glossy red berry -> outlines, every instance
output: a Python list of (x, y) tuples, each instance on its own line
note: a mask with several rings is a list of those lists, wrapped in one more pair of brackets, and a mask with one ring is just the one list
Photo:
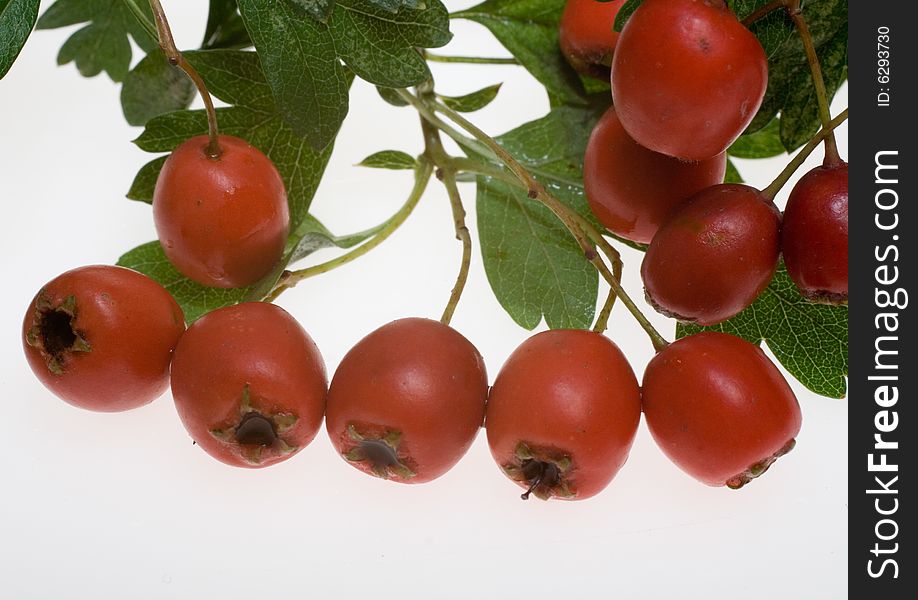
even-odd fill
[(782, 251), (789, 275), (803, 295), (813, 301), (834, 304), (847, 302), (848, 296), (848, 164), (843, 162), (836, 165), (817, 167), (802, 177), (791, 193), (784, 213), (782, 236)]
[(213, 457), (232, 466), (255, 468), (268, 466), (286, 460), (311, 442), (321, 425), (324, 412), (327, 386), (325, 365), (317, 346), (295, 319), (280, 307), (269, 303), (253, 302), (217, 309), (200, 318), (190, 326), (177, 347), (172, 368), (172, 391), (178, 413), (185, 427), (197, 445)]
[(624, 127), (637, 142), (649, 149), (686, 160), (704, 160), (720, 154), (742, 134), (757, 112), (763, 100), (768, 78), (767, 58), (757, 38), (739, 22), (723, 0), (645, 0), (629, 19), (620, 34), (613, 61), (611, 79), (614, 102)]
[(614, 21), (625, 0), (615, 0), (608, 2), (600, 2), (596, 0), (567, 0), (560, 22), (559, 36), (562, 53), (573, 68), (582, 74), (608, 80), (612, 58), (619, 34), (614, 29)]
[(224, 288), (242, 287), (254, 284), (269, 273), (281, 257), (290, 227), (289, 211), (283, 180), (271, 160), (244, 140), (229, 136), (219, 136), (221, 155), (214, 159), (206, 153), (209, 137), (199, 136), (188, 140), (175, 149), (165, 163), (157, 181), (153, 203), (154, 220), (159, 240), (168, 259), (183, 275), (203, 285)]
[(801, 426), (801, 413), (796, 397), (783, 376), (760, 348), (738, 337), (716, 332), (704, 332), (677, 340), (657, 354), (648, 365), (643, 379), (642, 400), (644, 415), (653, 438), (668, 457), (686, 473), (708, 485), (739, 488), (768, 469), (775, 460), (792, 449)]
[(160, 284), (141, 274), (122, 267), (100, 265), (78, 268), (64, 273), (43, 286), (30, 305), (23, 322), (23, 345), (30, 367), (42, 383), (55, 394), (72, 405), (93, 411), (112, 412), (128, 410), (147, 404), (163, 393), (168, 385), (172, 352), (185, 328), (183, 312), (173, 298)]
[(354, 467), (366, 473), (401, 483), (423, 483), (439, 477), (456, 464), (469, 448), (483, 422), (488, 385), (484, 363), (477, 349), (455, 330), (437, 321), (409, 317), (392, 322), (370, 333), (349, 351), (336, 371), (329, 390), (326, 425), (333, 446)]
[(769, 284), (777, 268), (780, 246), (780, 215), (773, 203), (752, 187), (735, 184), (722, 184), (705, 189), (691, 198), (659, 229), (644, 257), (641, 272), (648, 300), (659, 312), (680, 320), (705, 325), (713, 325), (731, 318), (753, 303)]
[(582, 500), (597, 494), (607, 486), (626, 461), (640, 421), (640, 394), (636, 378), (624, 355), (611, 340), (595, 332), (576, 330), (553, 330), (534, 335), (515, 350), (503, 366), (490, 393), (486, 419), (487, 436), (492, 455), (506, 475), (527, 491), (524, 500), (531, 493), (542, 499)]
[(639, 243), (649, 243), (658, 229), (668, 216), (691, 195), (705, 188), (722, 182), (726, 171), (726, 154), (720, 154), (710, 159), (690, 163), (648, 150), (636, 143), (623, 128), (614, 107), (610, 107), (594, 128), (586, 150), (584, 162), (584, 185), (591, 209), (602, 224), (617, 235)]

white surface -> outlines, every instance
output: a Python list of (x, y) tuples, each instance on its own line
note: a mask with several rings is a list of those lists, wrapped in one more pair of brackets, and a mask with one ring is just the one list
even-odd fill
[[(262, 471), (235, 470), (217, 463), (191, 444), (167, 395), (147, 407), (117, 416), (81, 412), (52, 397), (32, 376), (20, 351), (20, 319), (35, 290), (60, 272), (84, 264), (114, 262), (123, 251), (155, 238), (148, 206), (122, 198), (138, 168), (151, 158), (128, 142), (140, 132), (123, 123), (116, 88), (105, 76), (84, 80), (73, 67), (55, 68), (55, 55), (71, 29), (36, 33), (0, 88), (0, 190), (6, 227), (0, 243), (4, 292), (0, 298), (0, 384), (4, 388), (0, 504), (0, 597), (21, 600), (67, 597), (102, 599), (280, 598), (514, 598), (605, 597), (636, 599), (835, 599), (847, 596), (847, 402), (814, 397), (795, 384), (805, 417), (797, 448), (761, 479), (739, 492), (704, 487), (680, 472), (659, 452), (642, 424), (630, 461), (603, 495), (582, 503), (519, 501), (519, 491), (492, 463), (483, 434), (456, 468), (435, 483), (403, 487), (364, 476), (336, 457), (324, 434), (291, 461)], [(331, 373), (351, 344), (379, 325), (405, 315), (438, 317), (451, 289), (460, 253), (443, 189), (434, 181), (414, 217), (384, 245), (350, 266), (302, 284), (281, 300), (320, 344)], [(394, 148), (416, 153), (422, 148), (413, 111), (387, 107), (370, 86), (359, 82), (331, 164), (314, 204), (314, 212), (335, 232), (357, 231), (381, 221), (401, 204), (411, 185), (409, 173), (356, 170), (352, 165), (376, 150)], [(495, 135), (545, 113), (544, 95), (524, 71), (513, 67), (437, 65), (439, 91), (456, 95), (504, 80), (498, 101), (472, 118)], [(476, 247), (470, 283), (453, 323), (484, 353), (492, 380), (506, 356), (530, 334), (512, 323), (490, 293)], [(648, 342), (623, 309), (616, 309), (610, 330), (640, 375), (651, 354)], [(165, 1), (181, 46), (200, 41), (206, 2)], [(456, 40), (443, 52), (497, 55), (504, 52), (483, 28), (462, 21), (454, 25)], [(779, 171), (783, 159), (739, 165), (750, 182), (764, 186)], [(639, 296), (639, 254), (626, 251), (626, 287)], [(463, 187), (474, 235), (474, 188)], [(847, 129), (842, 127), (840, 145), (847, 156)], [(669, 336), (673, 325), (654, 319)]]

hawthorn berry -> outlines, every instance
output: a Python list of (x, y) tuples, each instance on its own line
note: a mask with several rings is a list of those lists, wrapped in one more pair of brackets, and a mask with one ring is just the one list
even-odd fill
[(559, 39), (562, 52), (569, 64), (581, 74), (608, 80), (612, 58), (619, 34), (614, 29), (614, 21), (625, 0), (616, 0), (605, 2), (594, 0), (567, 0), (560, 22)]
[(638, 382), (625, 357), (616, 344), (601, 334), (580, 330), (553, 330), (540, 333), (528, 339), (513, 352), (500, 371), (490, 393), (486, 418), (487, 437), (492, 456), (507, 476), (527, 491), (522, 496), (525, 500), (531, 493), (542, 499), (582, 500), (597, 494), (608, 485), (626, 461), (638, 427), (641, 409)]
[(703, 332), (677, 340), (658, 353), (648, 365), (643, 378), (642, 401), (644, 415), (653, 438), (666, 455), (687, 474), (708, 485), (739, 488), (760, 475), (778, 458), (792, 449), (801, 426), (801, 412), (796, 397), (783, 376), (759, 347), (735, 336), (717, 332)]
[(780, 213), (773, 203), (753, 187), (737, 184), (721, 184), (704, 189), (688, 200), (658, 231), (647, 250), (640, 269), (648, 301), (660, 312), (674, 318), (707, 326), (722, 322), (734, 316), (753, 303), (769, 284), (777, 268), (780, 246)]
[(817, 167), (803, 176), (792, 190), (783, 216), (782, 251), (789, 275), (803, 295), (812, 301), (835, 304), (848, 302), (848, 163), (841, 162), (837, 164)]
[(283, 179), (270, 159), (245, 141), (231, 136), (222, 135), (218, 137), (221, 154), (215, 158), (207, 152), (211, 140), (206, 136), (193, 137), (176, 148), (166, 161), (156, 183), (153, 204), (154, 223), (163, 249), (170, 262), (185, 276), (203, 285), (224, 288), (242, 287), (254, 284), (269, 273), (282, 256), (291, 223)]
[(327, 386), (325, 365), (317, 346), (296, 320), (280, 307), (270, 303), (252, 302), (217, 309), (200, 318), (189, 327), (176, 349), (172, 367), (172, 391), (179, 417), (194, 441), (211, 456), (229, 465), (252, 468), (265, 467), (287, 459), (311, 442), (321, 425), (324, 411)]
[(686, 160), (705, 160), (724, 152), (742, 133), (753, 119), (763, 100), (768, 78), (767, 58), (757, 38), (739, 22), (724, 0), (645, 0), (629, 19), (620, 34), (613, 59), (611, 79), (614, 102), (623, 126), (638, 143), (652, 150)]
[(171, 355), (185, 327), (183, 310), (159, 283), (135, 271), (117, 266), (98, 265), (78, 268), (66, 272), (44, 285), (34, 298), (25, 315), (22, 332), (24, 350), (31, 369), (42, 383), (57, 396), (74, 406), (100, 412), (124, 411), (147, 404), (163, 393), (168, 385)]
[(366, 473), (401, 483), (423, 483), (437, 478), (453, 467), (469, 448), (483, 423), (488, 385), (483, 359), (475, 347), (457, 331), (437, 321), (417, 318), (407, 318), (392, 322), (372, 332), (355, 345), (342, 360), (331, 382), (328, 398), (326, 425), (333, 446), (349, 464)]
[(592, 211), (603, 225), (617, 235), (639, 243), (649, 243), (660, 226), (671, 213), (691, 195), (705, 188), (722, 182), (726, 171), (726, 154), (722, 153), (712, 158), (697, 162), (686, 162), (647, 149), (635, 142), (623, 128), (614, 107), (610, 107), (594, 128), (587, 146), (584, 161), (584, 179), (585, 191)]

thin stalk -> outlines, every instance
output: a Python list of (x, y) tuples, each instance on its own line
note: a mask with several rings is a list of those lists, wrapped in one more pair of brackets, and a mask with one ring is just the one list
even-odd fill
[(617, 297), (614, 290), (610, 287), (606, 300), (597, 318), (592, 330), (596, 333), (604, 333), (608, 327), (608, 322)]
[[(802, 13), (801, 0), (787, 0), (787, 11), (794, 23), (800, 35), (811, 71), (815, 89), (820, 119), (823, 127), (828, 127), (831, 117), (828, 95), (822, 70), (815, 46), (806, 21)], [(834, 165), (841, 162), (834, 133), (831, 129), (825, 140), (825, 165)]]
[[(593, 264), (646, 332), (657, 350), (661, 349), (668, 344), (644, 315), (622, 287), (619, 280), (608, 267), (597, 252), (594, 240), (602, 239), (601, 235), (594, 227), (555, 197), (546, 191), (543, 185), (535, 179), (530, 172), (496, 141), (460, 114), (439, 102), (432, 104), (434, 110), (443, 114), (484, 145), (523, 183), (529, 198), (540, 202), (555, 214), (577, 241), (588, 260)], [(607, 244), (599, 246), (604, 250), (611, 245)]]
[(752, 13), (742, 20), (743, 25), (748, 28), (754, 23), (768, 14), (775, 11), (787, 7), (787, 0), (774, 0), (758, 8)]
[(829, 135), (848, 118), (848, 109), (845, 110), (829, 122), (827, 127), (820, 130), (801, 150), (769, 186), (762, 190), (762, 195), (772, 201), (810, 155), (824, 140)]
[(156, 27), (146, 14), (140, 7), (135, 0), (123, 0), (125, 4), (132, 13), (139, 24), (153, 41), (158, 41), (158, 33)]
[(159, 0), (149, 0), (153, 13), (160, 47), (170, 63), (185, 72), (197, 88), (204, 102), (207, 114), (209, 133), (209, 143), (205, 151), (210, 158), (215, 159), (220, 157), (222, 153), (218, 138), (219, 133), (217, 119), (213, 101), (204, 81), (194, 68), (190, 65), (177, 48), (165, 13)]
[(293, 287), (303, 280), (328, 272), (352, 262), (376, 248), (392, 235), (405, 222), (419, 202), (425, 190), (433, 171), (433, 167), (429, 160), (421, 156), (415, 176), (415, 184), (407, 200), (399, 210), (381, 230), (378, 234), (363, 244), (336, 258), (320, 264), (296, 271), (289, 272), (282, 277), (278, 285), (265, 301), (272, 302), (285, 290)]
[(425, 54), (427, 60), (435, 62), (446, 63), (480, 64), (503, 65), (519, 65), (519, 62), (514, 58), (477, 57), (461, 56), (449, 56), (439, 55), (427, 52)]
[(429, 159), (438, 166), (437, 175), (446, 188), (451, 205), (456, 237), (462, 244), (463, 249), (459, 272), (446, 307), (440, 319), (443, 324), (449, 325), (456, 309), (467, 282), (471, 263), (472, 249), (472, 243), (471, 236), (465, 221), (466, 214), (456, 181), (456, 171), (451, 162), (451, 158), (443, 147), (438, 130), (422, 118), (421, 125), (424, 136), (426, 153)]
[(497, 160), (488, 147), (482, 144), (477, 140), (467, 137), (442, 120), (415, 95), (404, 89), (396, 89), (397, 93), (401, 97), (415, 108), (423, 118), (456, 142), (461, 147), (481, 155)]

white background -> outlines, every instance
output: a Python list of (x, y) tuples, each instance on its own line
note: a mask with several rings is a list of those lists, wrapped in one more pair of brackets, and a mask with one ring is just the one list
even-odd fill
[[(55, 54), (72, 29), (35, 33), (0, 89), (0, 190), (5, 228), (0, 243), (4, 292), (0, 297), (0, 383), (4, 392), (0, 453), (0, 596), (7, 598), (179, 599), (190, 598), (503, 598), (610, 597), (628, 599), (834, 599), (847, 597), (847, 402), (816, 397), (795, 383), (805, 419), (796, 449), (765, 476), (739, 492), (705, 487), (684, 475), (659, 452), (642, 424), (629, 462), (604, 494), (583, 503), (524, 501), (491, 460), (483, 434), (458, 466), (439, 480), (423, 486), (402, 486), (363, 476), (336, 456), (322, 430), (314, 443), (286, 463), (261, 471), (236, 470), (217, 463), (191, 444), (167, 395), (137, 411), (108, 416), (76, 410), (53, 397), (32, 376), (20, 350), (20, 320), (35, 290), (57, 274), (80, 265), (115, 262), (122, 252), (155, 238), (149, 207), (123, 198), (137, 169), (151, 158), (129, 142), (141, 132), (123, 123), (116, 86), (105, 76), (84, 80), (72, 65), (56, 68)], [(280, 299), (317, 341), (332, 372), (345, 352), (368, 331), (405, 315), (438, 318), (454, 281), (460, 255), (445, 194), (435, 180), (413, 217), (390, 240), (360, 261), (303, 284)], [(415, 114), (383, 104), (372, 87), (358, 81), (336, 150), (314, 203), (314, 213), (338, 234), (357, 231), (380, 222), (400, 206), (411, 185), (410, 173), (359, 170), (352, 166), (371, 152), (391, 148), (417, 153), (422, 147)], [(472, 119), (495, 135), (544, 114), (548, 107), (540, 88), (520, 67), (434, 65), (440, 92), (459, 95), (496, 82), (506, 82), (497, 101)], [(470, 282), (453, 324), (481, 349), (493, 379), (506, 356), (529, 335), (504, 313), (489, 290), (476, 246)], [(652, 352), (649, 343), (621, 306), (612, 319), (610, 334), (626, 351), (639, 377)], [(166, 1), (180, 46), (193, 47), (202, 37), (207, 2)], [(443, 52), (484, 55), (506, 54), (484, 28), (457, 21), (454, 42)], [(742, 173), (752, 184), (767, 185), (786, 160), (739, 162)], [(639, 254), (625, 251), (626, 287), (640, 297)], [(462, 187), (474, 236), (474, 188)], [(847, 128), (839, 130), (842, 153), (847, 156)], [(653, 318), (668, 337), (673, 323)], [(844, 90), (834, 105), (835, 113), (847, 104)], [(457, 0), (450, 9), (473, 5)]]

